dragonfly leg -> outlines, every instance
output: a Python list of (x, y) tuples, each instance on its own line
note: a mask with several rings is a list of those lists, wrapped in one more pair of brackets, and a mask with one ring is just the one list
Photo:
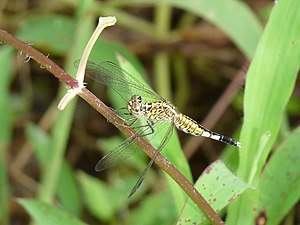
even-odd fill
[[(147, 124), (136, 126), (132, 127), (132, 129), (148, 128), (150, 128), (150, 132), (149, 130), (148, 133), (139, 134), (142, 136), (142, 137), (153, 134), (154, 132), (153, 125), (154, 125), (153, 121), (151, 121), (147, 120), (146, 122)], [(146, 130), (147, 129), (143, 130), (146, 131)], [(136, 122), (135, 120), (134, 122)]]
[(128, 108), (127, 107), (123, 107), (115, 109), (111, 107), (109, 108), (117, 114), (117, 116), (121, 117), (121, 115), (132, 115), (128, 112)]
[(142, 175), (141, 175), (132, 189), (128, 197), (128, 198), (132, 196), (140, 186), (144, 180), (148, 171), (151, 167), (153, 164), (155, 160), (167, 143), (170, 138), (172, 134), (173, 128), (172, 124), (167, 131), (160, 145), (157, 149), (155, 153), (144, 170), (143, 169)]
[[(128, 118), (127, 121), (132, 121), (127, 125), (131, 127), (138, 119), (137, 117), (130, 117), (132, 118)], [(133, 126), (132, 128), (134, 128)]]
[[(121, 126), (125, 127), (126, 126), (130, 126), (134, 123), (136, 122), (137, 118), (138, 117), (134, 117), (129, 113), (127, 107), (123, 107), (115, 109), (111, 107), (109, 107), (116, 115), (118, 117), (121, 119), (125, 120), (126, 121), (134, 121), (128, 125), (126, 124), (121, 124), (115, 121), (115, 123), (116, 123)], [(132, 117), (126, 118), (122, 117), (125, 115), (126, 116), (132, 116)]]

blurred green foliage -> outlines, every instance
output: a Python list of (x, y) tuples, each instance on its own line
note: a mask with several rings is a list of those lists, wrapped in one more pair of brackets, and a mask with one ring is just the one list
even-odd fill
[[(56, 1), (50, 3), (45, 1), (27, 1), (37, 8), (31, 10), (28, 4), (26, 14), (13, 13), (11, 2), (7, 1), (7, 8), (0, 6), (3, 27), (15, 27), (14, 34), (19, 38), (31, 44), (59, 63), (70, 74), (75, 74), (73, 62), (79, 58), (99, 16), (114, 15), (118, 19), (117, 28), (108, 28), (94, 46), (90, 59), (97, 63), (108, 60), (118, 63), (132, 74), (158, 86), (167, 93), (183, 97), (178, 101), (185, 112), (191, 111), (187, 106), (189, 101), (195, 101), (202, 92), (211, 103), (208, 93), (221, 91), (204, 92), (205, 84), (198, 89), (196, 78), (187, 76), (192, 70), (191, 65), (198, 60), (198, 45), (203, 46), (202, 41), (188, 47), (199, 26), (209, 23), (223, 31), (231, 42), (213, 33), (211, 38), (216, 46), (225, 44), (227, 52), (218, 51), (216, 61), (234, 59), (231, 51), (240, 52), (239, 58), (242, 63), (245, 59), (252, 60), (246, 79), (244, 95), (238, 93), (233, 104), (236, 109), (244, 108), (244, 121), (241, 125), (241, 139), (242, 147), (239, 152), (228, 146), (222, 154), (227, 167), (219, 161), (209, 160), (208, 170), (194, 184), (218, 212), (229, 205), (226, 215), (226, 224), (253, 224), (260, 219), (267, 219), (266, 224), (280, 224), (286, 216), (294, 218), (293, 208), (299, 200), (300, 177), (299, 168), (300, 151), (296, 150), (299, 145), (299, 99), (296, 82), (300, 59), (300, 2), (296, 0), (281, 0), (275, 5), (271, 4), (259, 9), (257, 14), (263, 14), (267, 24), (264, 30), (256, 14), (245, 2), (233, 0), (192, 1), (170, 0), (158, 1), (150, 0), (132, 1)], [(29, 218), (40, 224), (137, 224), (141, 225), (160, 224), (200, 224), (205, 220), (203, 216), (176, 183), (167, 176), (168, 187), (164, 178), (151, 170), (140, 190), (129, 200), (127, 195), (146, 164), (145, 157), (134, 157), (125, 164), (101, 174), (93, 172), (94, 164), (100, 158), (100, 154), (91, 152), (92, 157), (87, 157), (79, 148), (89, 149), (96, 146), (94, 138), (86, 134), (97, 126), (87, 112), (82, 109), (84, 105), (75, 101), (62, 112), (56, 110), (57, 100), (67, 91), (63, 84), (49, 82), (45, 87), (35, 87), (35, 79), (45, 76), (43, 68), (32, 68), (35, 74), (27, 78), (25, 69), (19, 79), (14, 76), (19, 67), (15, 59), (23, 63), (30, 58), (21, 52), (16, 53), (8, 46), (2, 45), (0, 49), (1, 80), (0, 85), (0, 224), (7, 225), (22, 219), (22, 224), (27, 224), (27, 220), (10, 206), (17, 202), (28, 212)], [(175, 132), (163, 153), (188, 179), (192, 180), (191, 169), (181, 150), (178, 136)], [(101, 142), (98, 146), (101, 150), (114, 148), (124, 138), (108, 139), (110, 131), (105, 120), (99, 130)], [(151, 79), (144, 74), (150, 70), (140, 62), (150, 60), (155, 61), (153, 70), (157, 74)], [(118, 95), (109, 92), (109, 102), (118, 107), (124, 104)], [(213, 53), (203, 51), (202, 57), (212, 58)], [(52, 93), (52, 99), (40, 97), (46, 93)], [(124, 57), (125, 61), (118, 61), (116, 53)], [(237, 177), (226, 168), (236, 169)], [(88, 86), (97, 92), (104, 87), (92, 88), (92, 84)], [(217, 70), (222, 67), (221, 63), (212, 69)], [(160, 19), (162, 15), (167, 17), (165, 22)], [(241, 68), (242, 64), (238, 61), (235, 66)], [(236, 126), (228, 126), (232, 132)], [(198, 163), (196, 171), (202, 170)], [(265, 16), (265, 12), (270, 12), (269, 17)], [(298, 127), (291, 133), (290, 128)], [(205, 31), (200, 37), (205, 39)], [(27, 62), (22, 68), (28, 68)], [(222, 71), (228, 71), (229, 65)], [(100, 95), (104, 100), (107, 95)], [(290, 117), (296, 122), (289, 122)], [(138, 54), (145, 56), (139, 59)], [(37, 114), (41, 120), (37, 121)]]

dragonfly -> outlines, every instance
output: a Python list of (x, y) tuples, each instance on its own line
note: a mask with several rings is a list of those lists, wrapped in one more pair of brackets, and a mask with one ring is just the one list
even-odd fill
[[(165, 146), (171, 137), (174, 127), (186, 133), (196, 136), (206, 137), (233, 146), (240, 147), (241, 143), (233, 139), (209, 130), (204, 127), (191, 118), (179, 112), (176, 107), (159, 95), (148, 86), (143, 83), (116, 64), (110, 61), (106, 61), (98, 64), (88, 60), (87, 64), (85, 74), (93, 80), (109, 87), (119, 94), (128, 104), (124, 107), (116, 110), (118, 116), (125, 117), (128, 123), (138, 134), (149, 141), (153, 140), (153, 137), (162, 131), (166, 132), (160, 142), (156, 147), (156, 152), (149, 162), (134, 186), (131, 191), (128, 197), (132, 196), (140, 186), (144, 180), (147, 172), (150, 168), (159, 154)], [(111, 167), (133, 155), (139, 148), (133, 141), (138, 136), (131, 136), (114, 149), (105, 155), (100, 160), (95, 166), (95, 170), (99, 172)], [(80, 61), (75, 61), (75, 67), (78, 67)], [(138, 121), (142, 121), (144, 124), (138, 124)], [(163, 126), (168, 128), (163, 129)]]

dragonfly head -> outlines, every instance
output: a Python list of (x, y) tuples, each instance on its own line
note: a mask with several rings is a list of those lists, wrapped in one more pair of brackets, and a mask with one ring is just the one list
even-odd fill
[(142, 109), (141, 111), (142, 105), (142, 97), (138, 95), (133, 95), (128, 103), (128, 111), (133, 115), (137, 116), (141, 116), (142, 114)]

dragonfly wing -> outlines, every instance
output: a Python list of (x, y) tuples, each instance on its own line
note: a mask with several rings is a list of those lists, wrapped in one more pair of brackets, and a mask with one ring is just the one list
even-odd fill
[(124, 160), (128, 158), (133, 155), (138, 148), (137, 147), (133, 141), (136, 138), (134, 137), (130, 137), (123, 142), (115, 149), (106, 154), (96, 165), (95, 168), (95, 170), (99, 172), (111, 167), (112, 167), (119, 163), (119, 162)]
[(162, 150), (168, 142), (171, 136), (172, 136), (173, 128), (173, 124), (170, 124), (164, 137), (156, 151), (154, 156), (151, 159), (146, 167), (143, 171), (141, 175), (132, 189), (128, 197), (131, 197), (136, 191), (140, 186), (144, 180), (149, 169), (150, 169), (158, 155)]
[[(88, 60), (86, 68), (86, 75), (92, 79), (98, 82), (111, 88), (118, 93), (121, 97), (127, 101), (130, 99), (133, 94), (141, 95), (145, 100), (163, 100), (163, 98), (156, 94), (151, 88), (144, 84), (126, 71), (116, 64), (112, 62), (108, 61), (103, 62), (99, 64), (96, 64)], [(75, 67), (78, 68), (79, 64), (79, 59), (75, 63)]]
[[(134, 139), (138, 136), (135, 136), (135, 135), (131, 137), (122, 142), (119, 146), (112, 151), (108, 153), (96, 164), (95, 169), (95, 170), (99, 172), (111, 167), (115, 166), (115, 165), (124, 160), (125, 160), (136, 153), (135, 152), (140, 148), (134, 143)], [(148, 123), (144, 125), (142, 125), (135, 129), (138, 135), (143, 136), (149, 136), (148, 134), (152, 135), (154, 133), (148, 132), (152, 130), (152, 126), (151, 128)]]

